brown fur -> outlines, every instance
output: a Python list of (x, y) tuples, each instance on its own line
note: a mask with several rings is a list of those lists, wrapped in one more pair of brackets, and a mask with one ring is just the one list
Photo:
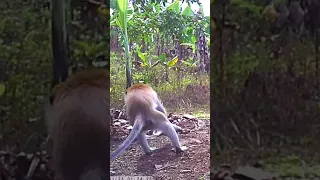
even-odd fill
[(47, 118), (48, 131), (53, 141), (53, 157), (54, 167), (58, 176), (65, 180), (77, 180), (87, 172), (92, 169), (98, 169), (106, 174), (109, 174), (109, 140), (110, 136), (109, 109), (110, 95), (109, 74), (106, 70), (98, 70), (82, 71), (75, 74), (65, 81), (54, 88), (54, 97), (52, 106), (49, 108)]
[[(142, 84), (138, 83), (140, 84), (135, 84), (128, 88), (126, 92), (126, 96), (125, 98), (128, 117), (130, 117), (130, 121), (131, 125), (133, 125), (137, 115), (141, 114), (141, 110), (144, 110), (143, 114), (155, 114), (156, 117), (159, 113), (158, 112), (154, 113), (153, 107), (154, 103), (153, 101), (154, 99), (158, 99), (156, 93), (149, 85), (145, 84)], [(165, 118), (159, 118), (160, 121)], [(153, 118), (157, 120), (159, 120), (157, 118)]]
[(138, 83), (137, 84), (133, 84), (132, 86), (128, 88), (126, 92), (129, 93), (134, 93), (136, 91), (141, 91), (139, 90), (144, 91), (153, 91), (153, 90), (148, 84)]

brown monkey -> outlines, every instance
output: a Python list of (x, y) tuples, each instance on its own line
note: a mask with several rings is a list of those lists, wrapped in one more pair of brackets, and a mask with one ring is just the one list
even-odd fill
[(109, 131), (110, 126), (109, 119), (109, 106), (110, 98), (109, 72), (101, 69), (85, 70), (77, 72), (65, 81), (57, 85), (53, 93), (51, 106), (48, 107), (46, 115), (48, 132), (53, 141), (53, 162), (56, 175), (64, 180), (73, 180), (86, 179), (89, 177), (106, 176), (102, 179), (108, 179), (110, 163), (109, 158), (109, 140), (110, 136)]
[(178, 134), (175, 132), (182, 129), (178, 126), (173, 124), (167, 119), (166, 112), (156, 93), (149, 85), (145, 84), (136, 84), (127, 89), (125, 99), (126, 112), (129, 118), (130, 124), (133, 125), (132, 130), (127, 138), (115, 151), (111, 153), (110, 157), (111, 161), (112, 161), (122, 154), (125, 149), (126, 149), (137, 137), (143, 150), (146, 154), (150, 154), (157, 149), (153, 147), (149, 147), (146, 137), (146, 132), (149, 130), (159, 130), (169, 137), (174, 147), (175, 152), (179, 153), (189, 149), (185, 146), (181, 146), (179, 140)]

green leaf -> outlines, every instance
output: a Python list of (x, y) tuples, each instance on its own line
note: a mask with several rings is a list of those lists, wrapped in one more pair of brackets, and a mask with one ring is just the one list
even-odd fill
[(188, 46), (192, 47), (193, 44), (191, 43), (181, 43), (180, 45), (184, 46)]
[(128, 0), (119, 0), (117, 1), (118, 3), (119, 12), (118, 23), (116, 24), (120, 25), (120, 26), (124, 32), (127, 28), (127, 14), (128, 4)]
[(145, 65), (147, 63), (147, 59), (146, 58), (145, 53), (143, 53), (139, 51), (137, 52), (139, 57), (143, 62)]
[(177, 63), (179, 59), (178, 60), (178, 56), (174, 57), (173, 59), (168, 62), (168, 66), (171, 67), (172, 67)]
[(194, 34), (191, 38), (191, 42), (194, 44), (197, 40), (197, 38)]
[(130, 7), (128, 7), (127, 14), (127, 21), (129, 21), (133, 18), (134, 12), (132, 8)]
[(5, 90), (5, 85), (1, 83), (0, 84), (0, 96), (2, 96), (4, 94)]
[(166, 61), (166, 57), (165, 53), (162, 53), (160, 56), (160, 61), (163, 63), (167, 62)]
[(120, 11), (124, 13), (125, 12), (127, 12), (128, 5), (128, 1), (126, 0), (120, 0), (116, 1), (118, 2), (118, 7)]
[(110, 26), (118, 26), (117, 21), (117, 19), (112, 19), (110, 23)]
[(177, 0), (169, 6), (168, 5), (167, 10), (172, 10), (176, 13), (179, 13), (180, 11), (180, 9), (179, 0)]
[(147, 54), (148, 53), (143, 53), (140, 51), (141, 47), (137, 46), (135, 49), (135, 50), (137, 53), (139, 57), (142, 61), (142, 66), (145, 66), (150, 67), (151, 65), (149, 61), (148, 61), (146, 56)]
[(252, 12), (256, 14), (259, 14), (262, 9), (262, 7), (260, 6), (255, 5), (249, 2), (242, 0), (231, 0), (231, 4), (234, 4), (240, 7), (241, 8), (245, 8)]
[(161, 9), (159, 4), (156, 4), (156, 6), (153, 6), (154, 9), (156, 13), (158, 13), (162, 10)]
[(192, 63), (185, 61), (181, 60), (182, 64), (190, 67), (192, 66)]
[(194, 42), (192, 43), (181, 43), (181, 45), (186, 46), (188, 46), (192, 48), (193, 52), (195, 52), (196, 48), (196, 46)]
[(183, 9), (182, 15), (188, 16), (192, 16), (193, 14), (193, 12), (189, 4), (184, 10)]

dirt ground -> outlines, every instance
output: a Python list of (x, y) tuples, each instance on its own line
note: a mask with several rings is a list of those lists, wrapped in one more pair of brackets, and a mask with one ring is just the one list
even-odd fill
[[(202, 179), (204, 180), (209, 179), (210, 173), (210, 120), (199, 120), (183, 119), (177, 124), (183, 128), (183, 132), (178, 134), (182, 145), (185, 145), (189, 148), (188, 151), (180, 154), (176, 154), (170, 149), (172, 148), (170, 140), (165, 135), (154, 137), (148, 140), (149, 144), (158, 148), (156, 152), (149, 156), (144, 154), (139, 144), (135, 141), (121, 156), (111, 163), (111, 176), (152, 176), (157, 180), (191, 180)], [(111, 140), (111, 149), (113, 152), (117, 146), (125, 139), (128, 134), (124, 134), (121, 138)], [(201, 121), (202, 127), (198, 126)]]

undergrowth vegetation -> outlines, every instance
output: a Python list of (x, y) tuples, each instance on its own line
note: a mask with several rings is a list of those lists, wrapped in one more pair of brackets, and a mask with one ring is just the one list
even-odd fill
[(171, 3), (166, 1), (145, 3), (142, 1), (126, 4), (126, 1), (117, 1), (111, 2), (111, 16), (110, 49), (111, 53), (110, 57), (111, 77), (111, 107), (119, 108), (123, 108), (123, 98), (126, 87), (138, 82), (149, 83), (158, 93), (166, 108), (174, 110), (189, 111), (204, 109), (208, 112), (209, 106), (209, 81), (210, 61), (209, 16), (203, 13), (203, 6), (192, 1), (181, 2), (176, 0)]
[[(179, 72), (184, 74), (180, 74), (173, 68), (168, 69), (168, 77), (169, 81), (167, 82), (164, 81), (165, 75), (165, 68), (159, 64), (151, 69), (147, 69), (142, 71), (136, 71), (133, 69), (133, 83), (146, 82), (150, 84), (156, 91), (159, 95), (164, 104), (165, 107), (172, 111), (179, 111), (183, 112), (187, 111), (208, 111), (209, 105), (209, 95), (209, 78), (208, 74), (197, 75), (196, 73), (184, 72)], [(124, 104), (124, 95), (126, 82), (125, 69), (124, 63), (125, 65), (124, 55), (116, 53), (111, 53), (110, 60), (111, 58), (111, 64), (110, 68), (111, 80), (110, 78), (111, 86), (110, 94), (111, 100), (111, 107), (116, 108), (122, 108)], [(153, 61), (157, 61), (157, 58), (153, 58)]]
[[(0, 95), (0, 147), (5, 147), (10, 145), (14, 145), (18, 148), (27, 151), (32, 151), (39, 148), (46, 135), (45, 123), (43, 117), (43, 106), (46, 101), (51, 90), (50, 86), (52, 79), (52, 65), (53, 61), (51, 43), (51, 22), (50, 1), (40, 1), (36, 0), (32, 1), (1, 1), (0, 6), (1, 10), (0, 15), (0, 52), (0, 84), (5, 86), (4, 93)], [(108, 50), (107, 35), (104, 31), (106, 26), (101, 24), (101, 17), (97, 22), (89, 19), (83, 19), (80, 15), (87, 13), (74, 7), (83, 5), (80, 4), (72, 5), (72, 10), (79, 15), (70, 19), (69, 46), (69, 61), (78, 62), (82, 63), (86, 67), (90, 66), (95, 57), (100, 54), (107, 54)], [(96, 25), (95, 27), (89, 26), (87, 21)], [(97, 8), (90, 9), (95, 11)]]
[[(276, 12), (279, 4), (286, 9), (292, 1), (272, 1), (266, 6), (259, 1), (246, 2), (242, 1), (231, 1), (225, 4), (218, 2), (212, 12), (217, 24), (215, 31), (219, 35), (214, 43), (214, 57), (216, 63), (212, 67), (212, 90), (211, 112), (214, 116), (212, 123), (212, 142), (213, 152), (217, 157), (214, 163), (218, 163), (217, 159), (223, 160), (230, 158), (230, 161), (243, 164), (275, 156), (276, 161), (281, 162), (281, 157), (287, 157), (293, 154), (300, 160), (310, 162), (319, 160), (319, 120), (320, 116), (319, 101), (319, 52), (315, 48), (318, 44), (314, 31), (307, 20), (301, 21), (299, 25), (309, 25), (304, 29), (300, 29), (298, 34), (293, 27), (294, 19), (282, 21), (286, 24), (277, 28), (278, 17), (270, 17), (270, 14), (264, 13), (267, 8), (272, 8)], [(311, 1), (315, 4), (300, 4), (308, 1), (301, 1), (297, 6), (304, 12), (301, 18), (314, 17), (308, 10), (320, 5), (319, 1)], [(227, 23), (233, 26), (228, 28), (220, 25)], [(276, 167), (275, 162), (267, 162), (272, 164)]]

